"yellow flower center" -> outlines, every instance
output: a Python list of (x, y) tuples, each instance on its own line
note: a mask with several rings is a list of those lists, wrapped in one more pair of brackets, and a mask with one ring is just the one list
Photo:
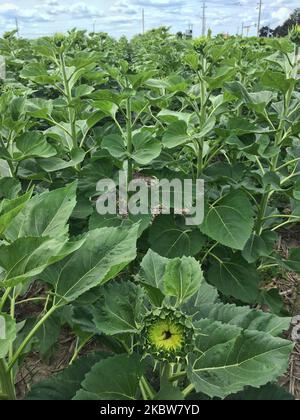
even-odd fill
[(149, 339), (152, 344), (160, 350), (177, 351), (181, 349), (183, 344), (183, 330), (181, 326), (167, 321), (159, 321), (150, 327), (149, 332)]

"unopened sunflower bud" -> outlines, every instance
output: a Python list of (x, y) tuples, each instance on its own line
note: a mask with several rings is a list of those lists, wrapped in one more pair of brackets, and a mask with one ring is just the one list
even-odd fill
[(144, 323), (144, 327), (141, 335), (142, 339), (143, 350), (147, 354), (151, 354), (156, 360), (174, 362), (181, 360), (182, 361), (193, 345), (193, 339), (194, 331), (192, 323), (189, 317), (178, 311), (171, 308), (159, 308), (154, 311), (145, 318)]
[(300, 46), (300, 25), (297, 25), (293, 27), (293, 28), (290, 32), (289, 36), (291, 41), (298, 46)]

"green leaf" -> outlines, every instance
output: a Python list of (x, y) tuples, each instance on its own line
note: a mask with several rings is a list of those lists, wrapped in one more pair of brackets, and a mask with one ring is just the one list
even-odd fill
[(122, 281), (121, 283), (115, 282), (109, 284), (102, 289), (102, 297), (97, 305), (93, 309), (93, 318), (96, 328), (103, 333), (108, 335), (112, 335), (129, 333), (133, 334), (138, 332), (137, 321), (142, 309), (142, 300), (143, 292), (141, 288), (128, 281)]
[(254, 224), (254, 214), (252, 206), (246, 194), (241, 191), (232, 191), (227, 195), (215, 204), (209, 205), (204, 222), (200, 227), (202, 232), (216, 241), (229, 247), (239, 250), (243, 250), (247, 242), (251, 235)]
[(148, 164), (160, 155), (161, 151), (161, 145), (159, 141), (153, 137), (153, 133), (146, 131), (142, 131), (137, 133), (133, 136), (132, 142), (134, 147), (134, 152), (131, 157), (138, 163), (142, 165), (146, 165)]
[(142, 375), (142, 363), (137, 355), (128, 356), (126, 355), (120, 355), (111, 357), (96, 364), (86, 376), (84, 381), (82, 383), (82, 389), (78, 391), (74, 399), (75, 400), (84, 400), (88, 399), (93, 400), (134, 400), (138, 399), (139, 393), (139, 382)]
[(33, 98), (31, 99), (26, 101), (26, 103), (27, 113), (32, 116), (36, 118), (47, 119), (51, 116), (53, 109), (53, 102), (50, 100), (46, 100), (39, 98)]
[(20, 152), (15, 152), (13, 158), (19, 161), (32, 157), (49, 158), (55, 156), (57, 153), (56, 149), (52, 146), (48, 144), (45, 137), (42, 133), (38, 132), (28, 132), (17, 138), (16, 143), (17, 147)]
[(0, 198), (13, 199), (17, 198), (18, 194), (21, 192), (22, 188), (20, 181), (14, 178), (5, 177), (0, 179)]
[(236, 400), (247, 401), (270, 401), (275, 400), (273, 401), (288, 400), (295, 400), (295, 397), (283, 388), (275, 384), (270, 383), (263, 386), (258, 389), (257, 388), (247, 387), (242, 391), (227, 398), (227, 400), (233, 400), (238, 401)]
[(106, 149), (111, 155), (112, 156), (118, 159), (123, 159), (126, 155), (126, 149), (124, 139), (119, 135), (115, 134), (111, 134), (109, 135), (104, 137), (101, 144), (102, 148)]
[(65, 235), (68, 231), (67, 222), (76, 204), (76, 192), (77, 184), (76, 182), (66, 186), (66, 187), (43, 193), (35, 196), (31, 199), (14, 220), (14, 222), (5, 233), (5, 236), (12, 241), (20, 237), (35, 236), (55, 237)]
[(280, 261), (281, 265), (288, 270), (300, 273), (300, 248), (294, 248), (290, 250), (288, 259)]
[(289, 89), (292, 83), (294, 82), (293, 79), (286, 79), (285, 74), (283, 73), (272, 71), (269, 68), (262, 76), (261, 81), (265, 87), (275, 90), (279, 89), (281, 91), (285, 94)]
[(163, 137), (162, 141), (164, 146), (170, 149), (186, 143), (192, 140), (190, 136), (187, 133), (187, 125), (185, 121), (179, 120), (169, 125)]
[(171, 215), (161, 215), (156, 218), (150, 229), (149, 239), (152, 250), (165, 257), (172, 258), (186, 256), (194, 256), (202, 249), (205, 244), (206, 240), (197, 227), (190, 226), (186, 226), (184, 218), (175, 218)]
[(279, 317), (273, 314), (251, 309), (252, 308), (244, 306), (242, 308), (232, 304), (212, 303), (214, 304), (208, 304), (198, 305), (198, 311), (196, 317), (193, 319), (205, 318), (221, 322), (225, 324), (234, 325), (247, 330), (255, 330), (267, 333), (273, 336), (277, 336), (288, 330), (292, 319), (288, 317)]
[(106, 228), (89, 231), (86, 236), (83, 246), (69, 258), (56, 265), (53, 266), (46, 270), (41, 277), (45, 281), (52, 284), (55, 288), (58, 302), (71, 302), (87, 291), (94, 287), (105, 283), (113, 278), (129, 264), (136, 256), (136, 244), (138, 233), (138, 225), (135, 225), (128, 229), (122, 228)]
[(274, 249), (277, 238), (277, 234), (274, 232), (270, 232), (266, 231), (260, 236), (253, 233), (250, 238), (247, 242), (244, 249), (243, 248), (242, 254), (246, 261), (251, 264), (257, 261), (261, 257), (266, 257), (270, 255)]
[(102, 100), (100, 101), (94, 101), (93, 104), (95, 108), (100, 110), (106, 115), (111, 116), (114, 120), (118, 111), (118, 106), (114, 103), (106, 100)]
[(0, 359), (4, 359), (6, 356), (9, 350), (10, 346), (14, 341), (16, 337), (17, 332), (16, 329), (16, 324), (15, 322), (9, 315), (0, 313)]
[(42, 400), (61, 401), (72, 400), (78, 390), (80, 389), (81, 383), (84, 379), (86, 375), (97, 362), (107, 356), (104, 354), (89, 354), (88, 356), (80, 358), (67, 368), (60, 373), (33, 385), (30, 391), (26, 396), (26, 400)]
[(231, 260), (220, 260), (213, 261), (211, 266), (208, 271), (207, 276), (207, 280), (216, 287), (216, 288), (227, 296), (233, 297), (247, 303), (252, 303), (256, 302), (259, 295), (259, 291), (258, 289), (260, 282), (260, 278), (254, 265), (247, 264), (247, 263), (240, 255), (234, 255)]
[(186, 113), (173, 111), (165, 109), (161, 111), (160, 111), (158, 115), (159, 118), (163, 121), (168, 123), (172, 123), (180, 121), (184, 121), (188, 126), (188, 124), (192, 115), (191, 113)]
[(190, 299), (193, 295), (197, 293), (200, 287), (201, 283), (203, 279), (203, 274), (200, 265), (194, 258), (190, 257), (182, 257), (181, 259), (177, 258), (170, 261), (167, 264), (163, 280), (164, 286), (164, 292), (166, 296), (172, 296), (176, 297), (178, 305), (181, 305)]
[(288, 366), (289, 355), (293, 348), (293, 344), (286, 340), (275, 338), (268, 334), (262, 332), (243, 330), (237, 327), (207, 320), (196, 323), (201, 332), (196, 341), (196, 345), (202, 356), (190, 355), (188, 367), (188, 376), (197, 392), (201, 392), (211, 397), (217, 397), (224, 398), (228, 395), (240, 391), (246, 386), (258, 387), (276, 379), (285, 372)]
[(161, 385), (159, 392), (156, 395), (154, 399), (154, 400), (161, 401), (183, 401), (184, 397), (180, 389), (172, 384), (168, 382), (166, 382)]
[(110, 214), (102, 215), (95, 212), (91, 215), (89, 222), (89, 229), (91, 230), (99, 228), (108, 227), (117, 227), (121, 226), (124, 227), (129, 227), (136, 223), (139, 223), (139, 238), (142, 234), (149, 226), (151, 224), (152, 218), (151, 214), (140, 215), (136, 215), (128, 214), (127, 218), (118, 214)]
[(45, 159), (37, 159), (37, 162), (40, 167), (47, 172), (53, 172), (60, 171), (67, 168), (74, 167), (84, 161), (85, 155), (86, 157), (86, 153), (84, 150), (80, 149), (73, 149), (70, 153), (71, 160), (67, 161), (57, 157), (52, 157)]
[(47, 71), (45, 64), (35, 62), (37, 63), (31, 63), (24, 66), (20, 74), (21, 78), (28, 79), (39, 84), (51, 84), (53, 85), (58, 80), (58, 76), (56, 75), (50, 75)]
[(143, 285), (147, 292), (151, 300), (155, 306), (160, 307), (165, 297), (163, 293), (164, 288), (163, 281), (164, 276), (167, 264), (170, 261), (166, 258), (162, 257), (150, 249), (147, 253), (143, 259), (141, 263), (141, 269), (139, 273), (138, 278), (139, 282)]
[(229, 80), (233, 77), (236, 72), (236, 69), (231, 67), (223, 66), (219, 68), (217, 68), (216, 75), (215, 73), (213, 77), (206, 77), (205, 79), (209, 86), (211, 90), (213, 90), (221, 88), (227, 80)]
[(32, 194), (32, 190), (22, 196), (11, 200), (3, 200), (0, 204), (0, 235), (9, 227), (12, 221), (16, 222), (16, 216), (21, 212), (28, 201)]
[(11, 287), (23, 282), (38, 275), (44, 271), (46, 267), (64, 258), (68, 255), (76, 250), (82, 245), (82, 240), (74, 243), (67, 243), (65, 238), (55, 239), (47, 237), (27, 237), (18, 239), (9, 245), (4, 245), (0, 246), (0, 265), (5, 271), (1, 280), (0, 283), (6, 287)]

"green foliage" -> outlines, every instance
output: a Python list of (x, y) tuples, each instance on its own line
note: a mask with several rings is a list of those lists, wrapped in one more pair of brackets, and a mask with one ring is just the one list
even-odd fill
[[(273, 399), (290, 399), (288, 395), (272, 383), (286, 371), (293, 346), (289, 340), (282, 338), (290, 323), (277, 289), (267, 290), (263, 284), (283, 271), (300, 272), (299, 248), (292, 249), (285, 258), (278, 251), (277, 241), (282, 230), (294, 228), (300, 222), (299, 50), (296, 27), (286, 39), (244, 39), (207, 36), (193, 41), (169, 34), (168, 28), (162, 27), (134, 37), (130, 42), (124, 37), (117, 41), (102, 33), (90, 34), (77, 30), (35, 40), (18, 39), (13, 31), (0, 39), (0, 54), (6, 57), (7, 77), (0, 85), (0, 399), (15, 399), (15, 384), (25, 356), (36, 350), (43, 359), (55, 353), (61, 326), (77, 340), (68, 368), (36, 385), (29, 384), (27, 399), (70, 400), (165, 400), (226, 398), (231, 399)], [(99, 215), (95, 205), (105, 192), (97, 190), (97, 183), (104, 178), (117, 180), (119, 169), (127, 173), (128, 181), (135, 179), (148, 185), (162, 179), (205, 179), (205, 213), (202, 225), (191, 226), (186, 223), (185, 210), (179, 215), (173, 199), (171, 214), (164, 214), (162, 200), (153, 212), (147, 215), (117, 214)], [(105, 348), (107, 353), (95, 352), (79, 358), (91, 340), (96, 350)], [(26, 309), (29, 304), (34, 308), (30, 315)]]

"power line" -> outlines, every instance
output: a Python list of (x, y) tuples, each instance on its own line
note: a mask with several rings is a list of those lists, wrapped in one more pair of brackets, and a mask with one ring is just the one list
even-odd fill
[(259, 6), (258, 20), (257, 29), (257, 37), (259, 37), (260, 33), (261, 16), (262, 12), (262, 4), (263, 6), (262, 0), (260, 0), (258, 7)]
[(142, 9), (142, 32), (144, 35), (145, 31), (145, 11), (143, 7)]
[(19, 38), (19, 28), (18, 19), (16, 16), (15, 21), (17, 35)]

